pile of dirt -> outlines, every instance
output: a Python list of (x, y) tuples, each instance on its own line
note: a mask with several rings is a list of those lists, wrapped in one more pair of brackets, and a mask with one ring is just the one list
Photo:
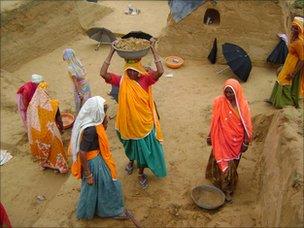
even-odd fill
[(261, 226), (274, 227), (280, 226), (293, 227), (297, 226), (302, 227), (304, 222), (303, 219), (303, 112), (292, 107), (288, 107), (275, 113), (271, 122), (270, 127), (265, 140), (264, 147), (256, 167), (260, 182), (259, 185), (259, 202), (261, 210), (260, 215)]
[(73, 39), (80, 33), (87, 29), (97, 20), (112, 12), (110, 8), (98, 4), (94, 4), (84, 1), (29, 1), (10, 11), (3, 11), (1, 14), (1, 68), (10, 71), (16, 70), (23, 64), (37, 57), (52, 51), (56, 48)]

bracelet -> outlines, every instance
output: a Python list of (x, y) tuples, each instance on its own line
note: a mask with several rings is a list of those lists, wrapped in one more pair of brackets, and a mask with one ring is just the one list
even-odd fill
[(104, 61), (105, 64), (110, 65), (110, 62)]
[(162, 61), (161, 60), (156, 60), (153, 62), (157, 63)]
[(243, 143), (243, 146), (248, 147), (250, 145), (248, 144)]
[(92, 172), (90, 175), (83, 177), (86, 179), (93, 177), (92, 176)]

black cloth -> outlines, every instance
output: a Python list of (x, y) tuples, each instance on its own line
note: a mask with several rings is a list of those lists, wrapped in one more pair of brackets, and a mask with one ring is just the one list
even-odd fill
[(55, 117), (55, 121), (57, 126), (60, 131), (63, 131), (64, 127), (63, 128), (63, 123), (61, 115), (59, 108), (58, 107)]
[(217, 63), (216, 62), (217, 52), (217, 40), (215, 37), (213, 44), (213, 46), (208, 56), (209, 61), (213, 64)]
[(288, 53), (288, 48), (284, 40), (280, 39), (279, 43), (277, 45), (268, 57), (267, 60), (267, 62), (277, 64), (284, 64), (286, 58)]
[(150, 40), (152, 37), (153, 36), (149, 34), (141, 31), (134, 31), (130, 32), (127, 34), (123, 36), (122, 35), (122, 39), (126, 39), (131, 37), (136, 38)]
[(94, 126), (93, 126), (86, 128), (83, 132), (81, 141), (80, 146), (80, 150), (87, 152), (94, 150), (95, 150), (99, 149), (99, 145), (98, 136), (96, 131), (96, 127)]

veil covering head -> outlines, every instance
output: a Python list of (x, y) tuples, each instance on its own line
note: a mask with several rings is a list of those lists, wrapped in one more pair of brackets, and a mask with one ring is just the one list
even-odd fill
[(71, 150), (73, 157), (74, 162), (77, 158), (77, 153), (78, 155), (81, 139), (82, 131), (88, 127), (100, 125), (104, 121), (105, 115), (104, 105), (105, 103), (105, 99), (100, 96), (96, 96), (88, 99), (82, 107), (80, 111), (77, 116), (77, 117), (73, 126), (71, 138)]
[(84, 79), (86, 74), (86, 72), (85, 68), (77, 57), (74, 50), (70, 48), (68, 48), (64, 50), (63, 57), (64, 60), (67, 61), (68, 65), (68, 69), (69, 73), (79, 79)]

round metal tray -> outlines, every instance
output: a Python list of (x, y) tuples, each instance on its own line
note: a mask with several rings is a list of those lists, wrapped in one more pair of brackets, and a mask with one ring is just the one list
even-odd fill
[(201, 185), (192, 189), (191, 193), (191, 197), (196, 205), (197, 205), (202, 208), (210, 210), (219, 208), (221, 206), (225, 203), (225, 196), (223, 192), (219, 189), (213, 186), (209, 185)]

